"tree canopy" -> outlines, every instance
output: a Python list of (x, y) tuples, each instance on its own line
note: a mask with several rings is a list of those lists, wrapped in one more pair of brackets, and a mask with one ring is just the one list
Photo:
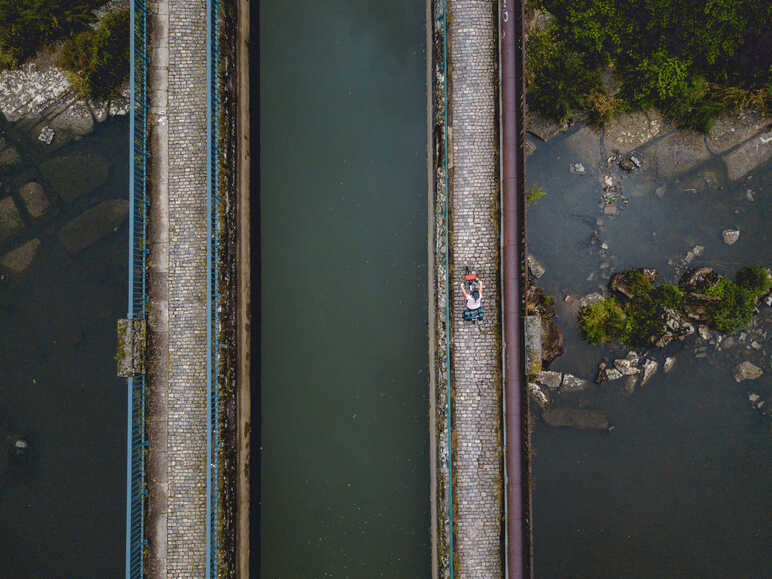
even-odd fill
[[(762, 0), (541, 0), (540, 5), (554, 15), (554, 23), (529, 38), (528, 50), (536, 50), (528, 65), (536, 67), (529, 89), (532, 105), (551, 117), (566, 117), (566, 106), (551, 106), (546, 102), (547, 92), (562, 102), (572, 102), (571, 110), (578, 111), (588, 106), (587, 96), (599, 87), (597, 82), (588, 90), (588, 78), (609, 67), (623, 84), (616, 107), (624, 109), (657, 106), (669, 117), (687, 126), (707, 130), (712, 119), (724, 110), (749, 106), (767, 108), (772, 91), (772, 66), (768, 57), (772, 40), (772, 3)], [(567, 94), (546, 75), (564, 74), (560, 82), (574, 95)], [(552, 52), (544, 49), (544, 43), (555, 47)]]

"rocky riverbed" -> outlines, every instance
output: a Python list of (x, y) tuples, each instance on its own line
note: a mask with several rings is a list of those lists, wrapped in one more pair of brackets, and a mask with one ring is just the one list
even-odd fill
[[(769, 298), (759, 303), (760, 313), (746, 330), (722, 336), (700, 320), (684, 318), (684, 329), (678, 341), (679, 356), (671, 349), (623, 350), (612, 345), (594, 349), (583, 342), (575, 329), (577, 315), (581, 307), (613, 293), (608, 284), (614, 272), (626, 267), (660, 268), (662, 280), (676, 283), (686, 271), (711, 264), (730, 277), (743, 264), (769, 265), (767, 222), (769, 218), (769, 162), (772, 157), (772, 126), (766, 118), (750, 112), (720, 119), (708, 136), (674, 129), (655, 111), (621, 115), (603, 129), (556, 124), (529, 114), (530, 165), (543, 149), (552, 151), (551, 175), (538, 169), (529, 171), (529, 181), (542, 187), (548, 194), (529, 211), (529, 270), (534, 281), (555, 297), (555, 321), (566, 335), (567, 356), (556, 363), (568, 368), (568, 372), (543, 372), (529, 385), (534, 401), (543, 408), (582, 402), (582, 397), (573, 396), (573, 402), (563, 397), (565, 377), (582, 385), (577, 391), (591, 392), (596, 388), (619, 387), (628, 396), (644, 385), (670, 361), (688, 355), (708, 364), (737, 373), (736, 368), (746, 362), (762, 372), (752, 380), (747, 372), (746, 390), (737, 393), (765, 417), (772, 392), (769, 334), (772, 320)], [(569, 221), (563, 232), (538, 231), (556, 218)], [(565, 267), (564, 259), (574, 260), (570, 267)], [(597, 364), (606, 365), (600, 376)], [(555, 202), (563, 205), (556, 215)], [(583, 359), (572, 367), (572, 360)]]

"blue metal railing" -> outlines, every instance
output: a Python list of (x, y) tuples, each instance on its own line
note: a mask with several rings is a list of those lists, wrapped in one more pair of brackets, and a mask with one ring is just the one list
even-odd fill
[[(145, 319), (147, 298), (146, 275), (147, 246), (146, 241), (146, 215), (148, 202), (146, 194), (147, 126), (147, 18), (144, 0), (132, 0), (130, 7), (130, 148), (129, 194), (130, 206), (129, 231), (129, 263), (128, 320)], [(140, 375), (128, 378), (127, 471), (125, 573), (127, 578), (142, 578), (144, 573), (144, 559), (145, 451), (146, 443), (145, 420), (145, 375)]]
[(207, 463), (208, 467), (207, 484), (207, 577), (218, 577), (218, 541), (219, 519), (218, 514), (219, 492), (218, 460), (219, 456), (219, 407), (218, 370), (219, 356), (218, 325), (218, 253), (219, 249), (218, 174), (219, 163), (218, 142), (218, 0), (207, 0), (207, 207), (207, 390), (208, 396), (207, 417), (208, 421), (207, 442)]

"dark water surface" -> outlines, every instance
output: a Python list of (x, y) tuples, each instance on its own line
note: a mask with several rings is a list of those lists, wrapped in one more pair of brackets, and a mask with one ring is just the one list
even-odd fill
[[(673, 371), (665, 376), (660, 370), (644, 388), (625, 395), (619, 381), (600, 386), (560, 404), (605, 409), (615, 430), (609, 433), (554, 429), (537, 422), (534, 436), (536, 576), (540, 578), (769, 577), (771, 450), (768, 422), (748, 402), (747, 393), (770, 391), (769, 341), (764, 342), (765, 353), (752, 351), (746, 342), (717, 357), (710, 347), (706, 358), (697, 358), (689, 345), (672, 345), (666, 352), (678, 358)], [(561, 325), (566, 335), (567, 353), (555, 361), (551, 368), (593, 378), (602, 355), (617, 357), (627, 351), (588, 346), (576, 335), (574, 315), (563, 300), (565, 295), (583, 296), (607, 281), (598, 276), (600, 262), (611, 261), (611, 271), (644, 266), (657, 268), (663, 281), (674, 282), (677, 275), (667, 259), (676, 260), (697, 243), (706, 249), (694, 265), (709, 265), (731, 277), (742, 264), (769, 263), (772, 170), (767, 165), (739, 183), (728, 183), (719, 165), (712, 163), (696, 172), (701, 180), (707, 170), (716, 174), (719, 183), (696, 193), (686, 191), (690, 178), (657, 180), (645, 171), (624, 179), (623, 188), (631, 203), (619, 217), (602, 217), (597, 204), (600, 192), (598, 158), (588, 159), (569, 146), (569, 138), (560, 138), (541, 146), (528, 158), (528, 181), (540, 184), (548, 194), (529, 211), (529, 249), (547, 268), (539, 284), (555, 298)], [(766, 371), (758, 381), (737, 384), (732, 377), (732, 367), (740, 359), (752, 359)], [(739, 226), (742, 238), (732, 247), (722, 244), (721, 229)], [(609, 256), (600, 256), (589, 240), (594, 228), (609, 247)], [(589, 169), (585, 176), (570, 174), (568, 164), (581, 160)], [(770, 309), (763, 307), (759, 326), (769, 331)], [(667, 187), (661, 199), (654, 193), (659, 184)], [(755, 202), (746, 198), (748, 188), (756, 192)], [(596, 279), (585, 280), (594, 271)]]
[(261, 263), (261, 390), (260, 571), (263, 578), (328, 577), (425, 577), (429, 575), (426, 296), (425, 26), (424, 3), (407, 0), (389, 2), (332, 0), (322, 2), (260, 3)]
[[(61, 224), (102, 200), (127, 196), (128, 122), (122, 119), (97, 127), (94, 133), (58, 151), (57, 155), (88, 151), (102, 153), (110, 164), (108, 182), (70, 204), (60, 201), (38, 170), (39, 156), (23, 154), (24, 162), (15, 172), (2, 175), (4, 185), (13, 190), (30, 179), (41, 181), (58, 214), (40, 224), (29, 224), (21, 239), (37, 237), (42, 241), (35, 261), (20, 278), (4, 278), (0, 284), (0, 364), (3, 369), (0, 385), (0, 440), (3, 454), (0, 461), (0, 576), (12, 578), (35, 577), (119, 577), (123, 570), (126, 410), (125, 381), (116, 377), (113, 357), (115, 350), (115, 319), (125, 316), (127, 284), (127, 224), (75, 256), (67, 255), (55, 236)], [(7, 462), (6, 437), (11, 432), (29, 440), (30, 454), (23, 463)]]

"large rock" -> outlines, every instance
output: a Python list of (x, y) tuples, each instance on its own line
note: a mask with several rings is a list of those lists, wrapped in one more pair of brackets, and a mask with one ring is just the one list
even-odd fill
[(652, 345), (662, 348), (674, 340), (682, 340), (695, 332), (695, 328), (683, 314), (671, 308), (664, 308), (659, 315), (659, 321), (663, 324), (664, 330), (660, 336), (652, 336), (651, 341)]
[(690, 319), (696, 321), (708, 321), (712, 318), (709, 311), (710, 305), (720, 302), (722, 298), (719, 296), (710, 296), (694, 292), (688, 292), (684, 295), (683, 302), (683, 310)]
[(562, 331), (553, 318), (541, 317), (542, 366), (546, 366), (560, 356), (565, 352), (564, 337)]
[(534, 383), (529, 383), (528, 386), (531, 397), (541, 408), (546, 408), (549, 406), (550, 402), (549, 396), (547, 394), (538, 384)]
[(542, 368), (542, 352), (541, 319), (539, 315), (527, 315), (525, 321), (525, 336), (526, 372), (528, 376), (533, 376), (538, 375)]
[(547, 141), (568, 129), (568, 123), (559, 123), (543, 116), (535, 112), (528, 110), (526, 117), (526, 130), (543, 141)]
[(34, 219), (38, 219), (42, 217), (47, 213), (50, 206), (49, 201), (44, 192), (43, 186), (36, 182), (29, 182), (20, 188), (19, 194), (23, 201), (28, 214)]
[(584, 429), (590, 429), (607, 430), (609, 427), (608, 416), (604, 412), (592, 410), (588, 410), (565, 408), (556, 408), (552, 409), (545, 409), (542, 413), (545, 422), (551, 426), (560, 427), (568, 427)]
[(16, 206), (12, 198), (8, 196), (0, 200), (0, 242), (1, 242), (17, 234), (24, 229), (24, 223)]
[[(633, 299), (633, 290), (624, 273), (620, 272), (613, 275), (609, 281), (609, 289), (628, 299)], [(644, 268), (640, 270), (644, 278), (650, 283), (654, 283), (658, 275), (656, 269)]]
[(53, 158), (41, 164), (41, 170), (57, 192), (66, 201), (71, 202), (79, 196), (90, 192), (105, 183), (108, 177), (108, 162), (103, 156), (97, 153), (77, 153)]
[(709, 267), (700, 267), (688, 270), (682, 275), (679, 281), (679, 285), (694, 288), (701, 285), (707, 285), (708, 287), (712, 287), (718, 283), (722, 278), (722, 276)]
[(739, 113), (723, 116), (715, 120), (711, 129), (707, 136), (708, 147), (715, 154), (720, 154), (752, 137), (763, 130), (769, 122), (769, 118), (752, 111), (744, 111)]
[(114, 199), (103, 202), (80, 215), (66, 224), (59, 232), (59, 239), (65, 249), (72, 254), (77, 253), (90, 246), (109, 234), (125, 220), (128, 214), (129, 206), (128, 200), (122, 199)]
[(727, 168), (727, 175), (729, 179), (734, 181), (739, 179), (766, 162), (772, 157), (772, 130), (765, 133), (754, 138), (723, 156), (724, 161)]
[(738, 241), (740, 236), (740, 232), (739, 229), (726, 229), (722, 231), (722, 236), (723, 242), (727, 245), (732, 245)]
[(8, 269), (17, 273), (23, 272), (32, 264), (40, 244), (40, 240), (36, 238), (27, 242), (21, 246), (5, 254), (0, 260), (0, 265)]
[(674, 366), (676, 362), (676, 358), (674, 357), (666, 357), (663, 366), (663, 372), (665, 373), (669, 373), (672, 369)]
[(566, 392), (578, 392), (587, 389), (591, 385), (591, 381), (569, 374), (564, 374), (562, 384), (560, 389), (561, 393)]
[(637, 360), (626, 358), (623, 359), (618, 359), (614, 360), (614, 365), (615, 369), (623, 375), (626, 376), (637, 374), (641, 371), (636, 365)]
[(645, 386), (650, 380), (656, 372), (658, 368), (658, 363), (654, 360), (650, 359), (646, 359), (643, 363), (642, 368), (641, 387)]
[(563, 374), (559, 372), (551, 371), (541, 371), (538, 375), (536, 382), (541, 385), (546, 386), (549, 390), (556, 391), (559, 389), (563, 378)]
[(735, 367), (734, 377), (737, 382), (740, 382), (744, 380), (755, 380), (762, 376), (763, 370), (749, 361), (743, 361)]
[(537, 279), (541, 278), (544, 274), (546, 270), (544, 267), (533, 255), (529, 254), (527, 257), (528, 268), (532, 275)]
[(623, 114), (617, 116), (610, 122), (606, 124), (604, 138), (606, 149), (610, 151), (617, 151), (624, 154), (643, 145), (659, 134), (663, 129), (664, 123), (660, 114), (653, 109)]
[(70, 84), (64, 72), (56, 67), (41, 68), (34, 63), (29, 63), (17, 70), (7, 70), (0, 72), (0, 110), (9, 122), (15, 122), (26, 116), (38, 115), (61, 99), (70, 89)]
[(600, 302), (604, 299), (603, 295), (597, 292), (593, 292), (582, 297), (579, 301), (579, 310), (591, 306)]
[(646, 148), (647, 155), (660, 178), (669, 179), (693, 169), (712, 157), (705, 145), (704, 135), (690, 131), (681, 130), (672, 133), (653, 143)]

